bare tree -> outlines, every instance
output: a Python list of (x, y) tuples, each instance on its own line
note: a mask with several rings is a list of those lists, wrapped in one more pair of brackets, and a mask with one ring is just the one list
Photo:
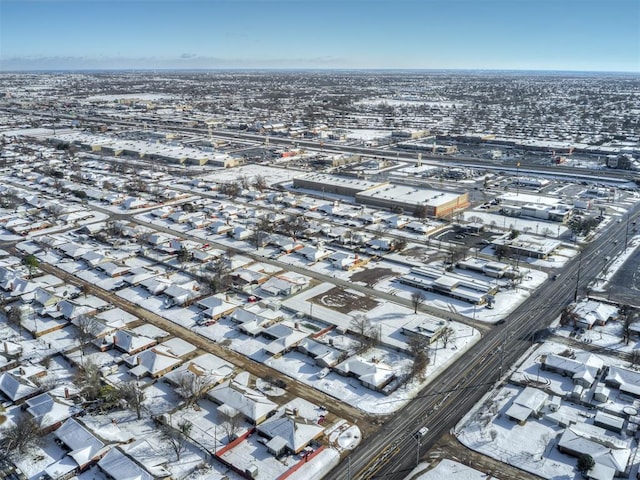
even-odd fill
[(412, 292), (411, 298), (411, 302), (414, 309), (414, 313), (417, 313), (418, 308), (423, 304), (426, 299), (425, 296), (423, 292), (419, 290), (416, 290)]
[(380, 328), (376, 328), (372, 326), (370, 319), (363, 314), (355, 314), (350, 323), (350, 327), (358, 337), (360, 341), (360, 347), (357, 353), (361, 353), (378, 344), (380, 340), (381, 333)]
[(640, 365), (640, 351), (639, 349), (635, 349), (631, 351), (630, 356), (630, 363), (634, 366)]
[(630, 342), (631, 330), (631, 325), (635, 322), (638, 312), (634, 307), (625, 304), (620, 308), (620, 312), (622, 323), (622, 332), (623, 340), (627, 346)]
[(294, 241), (307, 229), (309, 225), (305, 218), (301, 215), (288, 217), (280, 226), (283, 232), (294, 239)]
[(425, 380), (426, 376), (426, 368), (430, 362), (430, 359), (428, 355), (427, 351), (421, 351), (415, 356), (411, 372), (411, 378), (416, 378), (421, 382)]
[(579, 315), (575, 312), (571, 306), (567, 306), (562, 310), (560, 318), (560, 325), (562, 326), (575, 325), (575, 322), (579, 319)]
[(214, 385), (213, 379), (207, 375), (197, 375), (189, 371), (184, 371), (177, 375), (176, 381), (180, 395), (185, 399), (185, 406), (189, 407), (193, 405), (206, 395), (206, 394)]
[(214, 294), (225, 291), (230, 287), (230, 279), (229, 275), (231, 270), (228, 259), (223, 256), (216, 259), (209, 263), (207, 267), (212, 273), (209, 279), (209, 286)]
[(34, 419), (27, 415), (21, 415), (15, 422), (13, 426), (6, 428), (2, 430), (2, 436), (0, 439), (0, 450), (20, 457), (27, 453), (33, 448), (41, 444), (44, 439), (40, 428)]
[(78, 330), (77, 337), (80, 344), (80, 348), (83, 354), (85, 352), (87, 344), (96, 338), (97, 335), (102, 331), (102, 327), (99, 321), (93, 316), (83, 314), (79, 316), (75, 322), (75, 324)]
[(17, 327), (22, 334), (22, 315), (19, 306), (14, 304), (7, 313), (7, 324)]
[(59, 382), (58, 378), (52, 374), (48, 374), (42, 377), (37, 377), (33, 379), (33, 381), (39, 389), (45, 392), (52, 390), (58, 386)]
[(452, 336), (455, 332), (454, 331), (451, 327), (445, 327), (439, 337), (442, 341), (444, 348), (446, 348), (449, 342), (452, 338)]
[(423, 352), (428, 352), (429, 347), (430, 343), (428, 338), (422, 335), (412, 335), (409, 339), (407, 343), (409, 349), (413, 356), (416, 356)]
[(267, 183), (264, 176), (262, 175), (257, 175), (254, 177), (253, 186), (260, 192), (262, 192), (267, 189)]
[(138, 420), (141, 419), (141, 414), (144, 407), (143, 403), (145, 399), (145, 393), (136, 381), (122, 382), (117, 386), (117, 390), (122, 399), (128, 404), (129, 408), (135, 411)]
[(178, 421), (175, 428), (169, 423), (162, 423), (160, 427), (160, 434), (162, 439), (172, 448), (176, 455), (176, 460), (179, 461), (183, 452), (185, 451), (188, 443), (188, 439), (193, 426), (191, 422), (185, 419)]
[(100, 395), (101, 381), (100, 369), (96, 363), (89, 358), (85, 358), (83, 362), (79, 367), (74, 379), (74, 382), (80, 390), (83, 397), (88, 401), (94, 401), (98, 399)]
[(241, 424), (242, 418), (238, 411), (219, 411), (219, 417), (222, 422), (222, 427), (228, 439), (228, 442), (231, 442), (235, 437), (235, 435), (239, 428)]

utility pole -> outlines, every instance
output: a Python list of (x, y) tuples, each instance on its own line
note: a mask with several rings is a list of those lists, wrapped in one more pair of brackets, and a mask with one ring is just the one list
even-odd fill
[(574, 301), (577, 301), (578, 296), (579, 284), (581, 270), (582, 252), (583, 251), (580, 251), (578, 268), (576, 278), (576, 283), (574, 295)]
[(625, 236), (625, 251), (628, 247), (628, 241), (629, 227), (630, 215), (628, 212), (627, 215), (626, 227)]

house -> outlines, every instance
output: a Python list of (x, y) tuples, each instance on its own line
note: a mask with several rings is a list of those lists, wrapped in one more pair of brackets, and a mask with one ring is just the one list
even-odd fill
[(162, 206), (151, 211), (150, 214), (158, 218), (166, 218), (173, 213), (174, 209), (170, 206)]
[(216, 294), (199, 300), (196, 304), (199, 308), (203, 310), (201, 314), (203, 318), (201, 323), (206, 325), (217, 321), (218, 319), (231, 313), (239, 306), (237, 303), (231, 302), (228, 296), (224, 296), (220, 294)]
[(230, 276), (231, 280), (234, 285), (244, 289), (251, 288), (254, 286), (262, 284), (268, 280), (269, 276), (261, 272), (260, 272), (245, 268), (241, 268), (234, 271)]
[[(94, 315), (98, 310), (92, 306), (80, 304), (77, 299), (75, 300), (63, 300), (57, 303), (55, 309), (64, 319), (72, 320), (82, 315)], [(47, 310), (46, 314), (54, 318), (59, 316), (51, 310)]]
[(603, 479), (607, 478), (611, 480), (616, 476), (629, 476), (629, 462), (632, 452), (630, 439), (626, 440), (606, 434), (606, 430), (600, 427), (583, 423), (568, 426), (561, 436), (557, 444), (557, 448), (561, 452), (578, 458), (584, 454), (590, 455), (596, 463), (595, 467)]
[(130, 457), (121, 451), (119, 447), (113, 447), (98, 463), (98, 467), (105, 475), (110, 480), (155, 480), (155, 477), (149, 473)]
[(151, 294), (154, 295), (158, 295), (165, 291), (173, 283), (168, 278), (156, 276), (154, 276), (141, 281), (140, 280), (139, 285), (141, 286)]
[(180, 285), (175, 285), (173, 284), (167, 287), (162, 293), (168, 297), (167, 302), (166, 301), (167, 306), (178, 305), (180, 306), (185, 305), (196, 298), (200, 295), (200, 289), (199, 284), (195, 281)]
[(302, 331), (295, 325), (288, 322), (279, 322), (263, 330), (261, 334), (272, 341), (264, 347), (264, 352), (274, 356), (278, 356), (295, 348), (302, 340), (310, 335), (310, 333)]
[(208, 229), (214, 234), (223, 235), (231, 232), (234, 228), (226, 222), (221, 221), (213, 221), (210, 225), (209, 223)]
[(266, 294), (274, 296), (288, 296), (303, 290), (308, 284), (308, 279), (301, 276), (288, 276), (283, 274), (272, 277), (260, 286), (260, 290)]
[(28, 399), (37, 395), (41, 390), (31, 379), (30, 371), (26, 370), (24, 366), (22, 366), (12, 370), (6, 371), (0, 374), (0, 393), (7, 399), (16, 404), (20, 404)]
[(555, 372), (564, 376), (568, 376), (572, 377), (574, 384), (589, 388), (594, 382), (604, 367), (604, 362), (599, 357), (587, 352), (580, 352), (572, 358), (553, 354), (548, 354), (542, 358), (542, 366), (543, 370)]
[(367, 246), (368, 246), (373, 250), (388, 251), (393, 250), (394, 246), (394, 240), (389, 238), (374, 238), (366, 242)]
[(49, 393), (43, 393), (25, 401), (26, 410), (36, 422), (44, 434), (48, 433), (58, 428), (67, 419), (78, 414), (82, 411), (81, 407), (77, 406), (72, 402), (52, 397)]
[(118, 330), (112, 337), (114, 347), (121, 351), (130, 355), (133, 355), (156, 345), (157, 344), (157, 340), (126, 330)]
[(231, 231), (231, 235), (234, 239), (239, 240), (246, 240), (250, 239), (253, 235), (252, 231), (242, 226), (237, 226)]
[(183, 392), (182, 387), (185, 381), (183, 377), (189, 377), (188, 383), (195, 386), (197, 389), (202, 388), (209, 389), (221, 383), (232, 375), (234, 371), (234, 365), (210, 353), (206, 353), (197, 357), (182, 365), (178, 368), (166, 374), (163, 378), (176, 387), (176, 392), (183, 396), (187, 396), (191, 392)]
[(277, 309), (265, 307), (258, 303), (234, 310), (230, 317), (231, 320), (239, 324), (238, 328), (249, 335), (255, 336), (260, 334), (268, 326), (283, 319), (282, 313)]
[(513, 400), (512, 404), (506, 412), (506, 416), (510, 419), (517, 422), (522, 425), (526, 424), (527, 419), (532, 416), (537, 417), (539, 416), (548, 399), (548, 394), (535, 388), (529, 387), (525, 387)]
[(297, 349), (300, 352), (312, 357), (317, 365), (324, 368), (333, 367), (343, 360), (344, 360), (345, 353), (329, 345), (317, 341), (317, 340), (310, 338), (305, 338), (298, 344)]
[(98, 265), (97, 269), (103, 272), (108, 276), (114, 278), (119, 277), (125, 275), (129, 273), (131, 269), (131, 267), (124, 265), (119, 265), (115, 263), (111, 262), (106, 262)]
[(235, 380), (228, 380), (208, 391), (207, 396), (220, 405), (233, 409), (241, 414), (250, 422), (256, 425), (260, 424), (266, 419), (277, 409), (277, 405), (260, 392), (240, 383)]
[(304, 245), (300, 243), (289, 237), (277, 234), (273, 234), (268, 237), (267, 242), (268, 245), (273, 245), (279, 248), (279, 250), (287, 254), (291, 253), (298, 250), (302, 249)]
[(333, 370), (341, 375), (346, 376), (352, 376), (358, 378), (362, 385), (373, 390), (385, 393), (391, 393), (385, 391), (385, 387), (390, 384), (395, 377), (395, 372), (393, 368), (380, 362), (369, 361), (359, 356), (355, 356), (347, 359), (337, 365)]
[(125, 363), (130, 367), (129, 373), (138, 379), (148, 375), (153, 378), (157, 378), (176, 368), (182, 363), (182, 359), (171, 351), (171, 349), (161, 345), (159, 345), (130, 356), (124, 358)]
[(358, 254), (354, 254), (343, 252), (335, 252), (327, 258), (331, 264), (333, 268), (344, 270), (348, 270), (359, 265), (359, 264), (363, 263)]
[(640, 398), (640, 372), (617, 366), (609, 366), (605, 380), (605, 384), (610, 387), (617, 388), (620, 392), (625, 393), (637, 398)]
[(132, 210), (142, 208), (149, 206), (149, 202), (141, 198), (135, 197), (128, 197), (121, 202), (121, 208), (128, 210)]
[(572, 310), (575, 315), (575, 326), (579, 328), (591, 329), (594, 325), (603, 326), (610, 320), (618, 318), (618, 310), (616, 306), (603, 303), (592, 300), (586, 301), (588, 302), (580, 303)]
[(622, 433), (625, 423), (624, 418), (601, 411), (597, 411), (594, 418), (594, 425), (619, 434)]
[(268, 451), (275, 456), (280, 456), (286, 451), (296, 455), (300, 452), (314, 440), (320, 437), (324, 432), (324, 428), (314, 422), (302, 418), (298, 418), (284, 414), (283, 416), (271, 418), (258, 425), (257, 430), (259, 434), (270, 439), (266, 444)]
[[(67, 455), (73, 459), (76, 465), (75, 471), (83, 471), (91, 465), (99, 460), (108, 450), (104, 443), (95, 436), (75, 419), (71, 418), (63, 423), (54, 433), (58, 444), (67, 449)], [(59, 468), (66, 468), (68, 464), (57, 465), (57, 462), (49, 466), (47, 470), (54, 472)], [(51, 478), (60, 478), (59, 475)]]
[(297, 254), (299, 254), (311, 262), (315, 262), (323, 260), (327, 258), (333, 254), (335, 250), (326, 249), (321, 242), (314, 246), (306, 246), (298, 250)]

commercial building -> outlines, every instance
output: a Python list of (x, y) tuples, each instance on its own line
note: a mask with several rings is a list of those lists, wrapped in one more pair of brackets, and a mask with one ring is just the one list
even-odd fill
[(470, 206), (467, 193), (434, 190), (405, 185), (386, 184), (357, 193), (356, 200), (360, 203), (395, 210), (401, 210), (406, 213), (414, 212), (419, 207), (425, 207), (425, 216), (440, 218), (449, 216)]

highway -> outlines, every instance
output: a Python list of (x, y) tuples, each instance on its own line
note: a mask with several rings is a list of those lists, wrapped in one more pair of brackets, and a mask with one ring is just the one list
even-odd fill
[[(585, 169), (584, 173), (574, 167), (558, 165), (550, 166), (523, 165), (516, 168), (517, 159), (512, 159), (505, 163), (500, 163), (486, 159), (457, 155), (435, 155), (427, 153), (422, 153), (422, 161), (426, 163), (451, 165), (473, 168), (479, 168), (523, 174), (528, 171), (545, 176), (558, 176), (593, 182), (595, 178), (599, 182), (605, 181), (625, 183), (634, 177), (633, 173), (623, 170), (608, 170), (605, 177), (600, 170), (595, 177), (594, 172)], [(213, 136), (220, 139), (251, 142), (255, 144), (264, 145), (268, 140), (269, 144), (290, 147), (297, 147), (327, 153), (338, 154), (349, 153), (405, 162), (415, 164), (418, 160), (418, 153), (380, 148), (374, 148), (313, 140), (261, 134), (234, 130), (217, 129), (212, 131)], [(56, 117), (90, 123), (108, 124), (137, 129), (144, 128), (145, 122), (141, 121), (130, 121), (99, 116), (88, 117), (84, 116), (56, 113)], [(161, 123), (162, 129), (199, 135), (206, 139), (210, 136), (207, 127), (187, 127)], [(50, 120), (51, 116), (47, 113), (40, 113), (22, 109), (5, 107), (0, 110), (10, 113), (16, 113), (40, 117), (45, 120)]]
[[(601, 236), (585, 248), (581, 254), (570, 261), (556, 281), (549, 280), (539, 288), (537, 293), (521, 305), (510, 315), (505, 323), (494, 328), (458, 360), (425, 388), (407, 406), (386, 422), (377, 433), (367, 439), (344, 461), (332, 472), (331, 479), (402, 479), (415, 467), (417, 459), (433, 446), (442, 434), (454, 428), (456, 424), (534, 343), (545, 335), (547, 326), (558, 316), (563, 308), (574, 300), (576, 293), (581, 294), (587, 286), (602, 270), (608, 256), (614, 258), (624, 247), (624, 236), (626, 227), (624, 223), (613, 223)], [(429, 427), (429, 431), (419, 446), (414, 434), (423, 426)]]

